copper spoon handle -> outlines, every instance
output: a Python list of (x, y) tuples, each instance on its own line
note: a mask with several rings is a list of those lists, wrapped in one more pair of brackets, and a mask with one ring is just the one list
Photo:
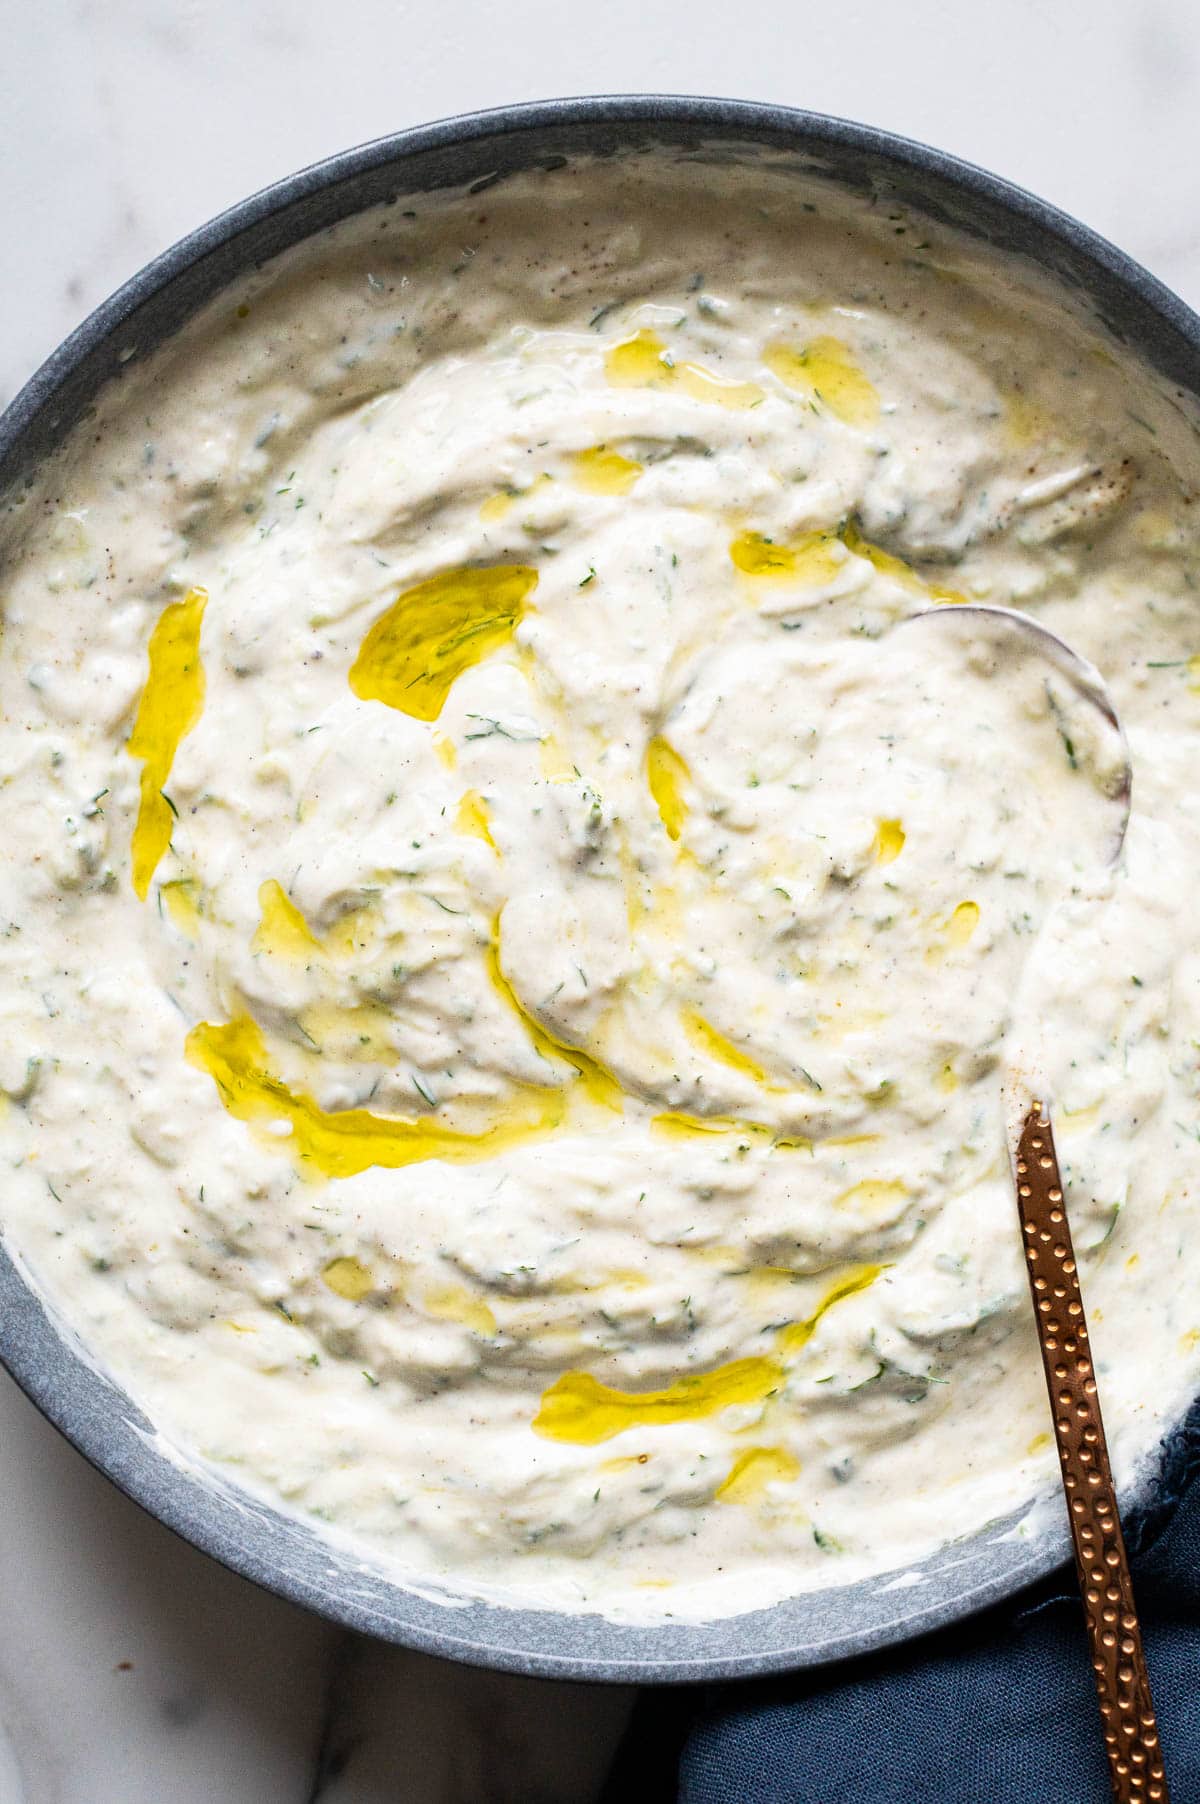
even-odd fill
[(1072, 1241), (1048, 1115), (1036, 1104), (1027, 1116), (1020, 1139), (1016, 1164), (1018, 1201), (1044, 1367), (1058, 1446), (1114, 1796), (1119, 1804), (1167, 1804), (1168, 1793), (1128, 1562), (1120, 1524)]

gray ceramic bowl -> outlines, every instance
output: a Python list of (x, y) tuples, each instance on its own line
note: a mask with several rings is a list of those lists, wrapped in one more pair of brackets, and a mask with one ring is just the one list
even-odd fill
[[(530, 166), (551, 166), (580, 153), (611, 155), (642, 147), (728, 146), (750, 155), (758, 147), (799, 153), (814, 171), (851, 189), (917, 208), (985, 243), (1029, 258), (1088, 304), (1113, 333), (1181, 388), (1200, 394), (1200, 319), (1137, 265), (1074, 221), (1020, 190), (943, 154), (865, 127), (778, 107), (690, 98), (633, 97), (559, 101), (472, 115), (399, 134), (339, 156), (281, 182), (229, 211), (158, 258), (94, 313), (42, 367), (0, 420), (0, 493), (28, 478), (130, 358), (150, 352), (225, 285), (253, 266), (340, 219), (398, 195), (490, 181)], [(49, 1315), (0, 1246), (0, 1358), (31, 1399), (86, 1457), (144, 1509), (234, 1570), (351, 1628), (439, 1655), (530, 1674), (640, 1682), (725, 1678), (828, 1663), (896, 1643), (967, 1616), (1022, 1590), (1067, 1557), (1066, 1528), (1034, 1543), (1003, 1538), (1005, 1523), (928, 1561), (919, 1585), (891, 1589), (883, 1579), (803, 1596), (763, 1611), (698, 1626), (623, 1627), (597, 1619), (468, 1603), (450, 1606), (406, 1589), (321, 1540), (306, 1526), (235, 1490), (200, 1481), (168, 1456), (135, 1405), (89, 1363), (67, 1329)], [(1148, 1475), (1141, 1498), (1151, 1498), (1158, 1478)]]

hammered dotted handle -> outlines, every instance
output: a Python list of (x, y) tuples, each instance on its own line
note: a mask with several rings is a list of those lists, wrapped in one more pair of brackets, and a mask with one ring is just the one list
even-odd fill
[(1166, 1804), (1168, 1793), (1125, 1546), (1120, 1525), (1074, 1252), (1048, 1116), (1037, 1103), (1026, 1119), (1019, 1143), (1016, 1169), (1018, 1201), (1043, 1360), (1057, 1440), (1114, 1796), (1120, 1804)]

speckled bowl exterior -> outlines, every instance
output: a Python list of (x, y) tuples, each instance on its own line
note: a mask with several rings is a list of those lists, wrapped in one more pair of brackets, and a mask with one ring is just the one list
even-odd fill
[[(415, 193), (491, 182), (529, 167), (552, 167), (581, 154), (608, 156), (654, 147), (697, 149), (744, 158), (763, 150), (790, 152), (797, 166), (861, 194), (920, 210), (986, 244), (1029, 259), (1090, 308), (1113, 334), (1180, 388), (1200, 395), (1200, 319), (1146, 271), (1072, 219), (1016, 188), (932, 149), (859, 125), (780, 107), (699, 98), (638, 96), (554, 101), (475, 114), (400, 133), (320, 163), (245, 200), (159, 257), (95, 312), (40, 369), (0, 419), (0, 493), (25, 480), (86, 414), (100, 388), (161, 343), (223, 287), (278, 252), (365, 208)], [(827, 1664), (916, 1637), (1010, 1597), (1061, 1564), (1069, 1553), (1065, 1521), (1031, 1540), (1002, 1522), (938, 1554), (913, 1575), (896, 1575), (803, 1595), (768, 1609), (704, 1624), (622, 1625), (587, 1617), (440, 1599), (427, 1588), (412, 1590), (318, 1535), (309, 1525), (177, 1460), (129, 1398), (91, 1363), (68, 1327), (45, 1307), (0, 1244), (0, 1359), (46, 1417), (129, 1497), (190, 1542), (261, 1585), (348, 1627), (437, 1655), (521, 1673), (628, 1682), (712, 1680)], [(1153, 1465), (1130, 1502), (1154, 1503), (1162, 1481)]]

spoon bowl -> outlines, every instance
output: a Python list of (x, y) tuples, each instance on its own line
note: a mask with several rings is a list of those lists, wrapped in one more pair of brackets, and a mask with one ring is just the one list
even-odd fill
[[(1100, 669), (1035, 617), (1016, 609), (982, 603), (959, 603), (923, 609), (901, 622), (905, 627), (916, 621), (962, 622), (965, 618), (985, 629), (990, 623), (1023, 640), (1029, 650), (1046, 662), (1064, 680), (1081, 709), (1098, 717), (1102, 740), (1115, 740), (1103, 779), (1104, 793), (1117, 812), (1107, 861), (1114, 865), (1119, 858), (1128, 825), (1132, 795), (1132, 763), (1125, 731)], [(1060, 725), (1070, 758), (1075, 759), (1073, 745)]]

